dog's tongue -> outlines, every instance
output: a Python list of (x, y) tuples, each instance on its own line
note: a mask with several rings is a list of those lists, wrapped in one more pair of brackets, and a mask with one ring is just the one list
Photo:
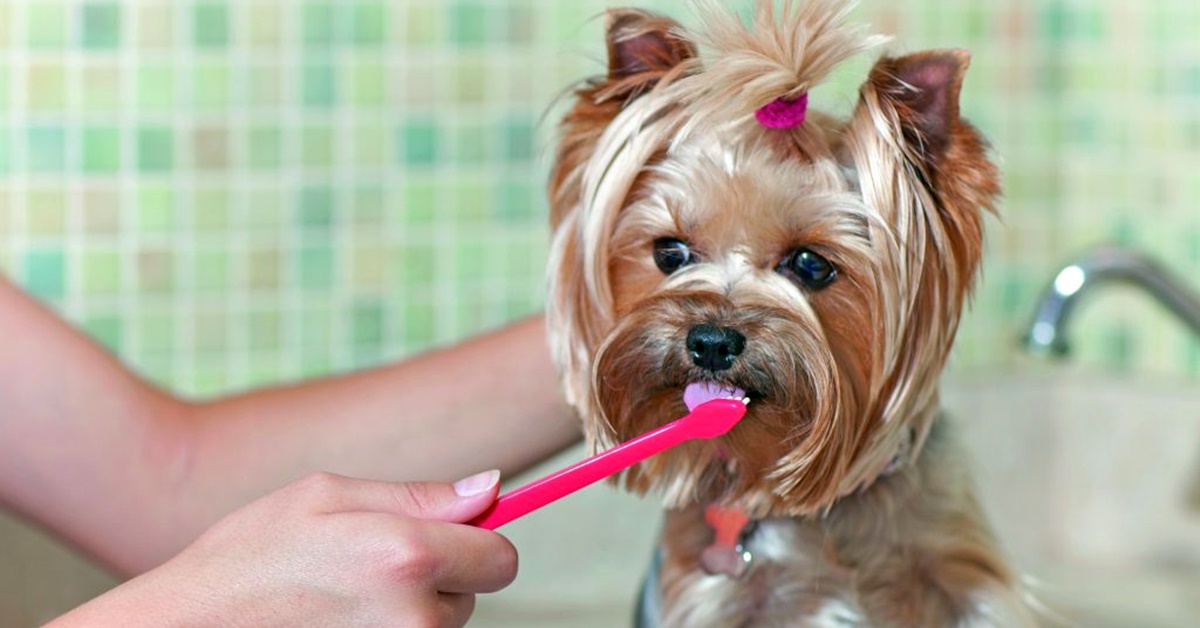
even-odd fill
[(715, 399), (727, 398), (742, 399), (746, 395), (742, 389), (728, 386), (709, 381), (702, 381), (688, 384), (684, 392), (683, 399), (689, 411), (693, 411), (696, 407), (708, 401)]

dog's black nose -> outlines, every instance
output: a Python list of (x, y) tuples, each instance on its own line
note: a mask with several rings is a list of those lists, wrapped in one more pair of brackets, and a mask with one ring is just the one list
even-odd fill
[(732, 365), (735, 357), (741, 354), (745, 346), (745, 337), (737, 331), (729, 327), (721, 328), (706, 323), (692, 327), (687, 335), (686, 344), (689, 353), (695, 365), (713, 372), (729, 369)]

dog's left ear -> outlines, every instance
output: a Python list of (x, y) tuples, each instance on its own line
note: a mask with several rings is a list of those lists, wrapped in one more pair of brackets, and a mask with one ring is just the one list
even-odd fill
[(959, 99), (963, 78), (970, 61), (970, 54), (963, 50), (933, 50), (895, 58), (884, 58), (877, 62), (870, 74), (869, 81), (881, 95), (886, 95), (891, 100), (909, 144), (917, 147), (927, 160), (935, 163), (945, 155), (956, 125), (959, 121)]
[(966, 50), (951, 49), (925, 51), (899, 57), (884, 57), (875, 64), (864, 87), (860, 113), (894, 112), (894, 117), (886, 116), (889, 122), (898, 122), (900, 137), (894, 138), (914, 161), (918, 161), (932, 191), (939, 199), (942, 209), (973, 214), (982, 209), (991, 209), (1000, 192), (999, 174), (988, 158), (988, 146), (981, 134), (960, 115), (959, 99), (964, 77), (970, 62), (970, 55)]

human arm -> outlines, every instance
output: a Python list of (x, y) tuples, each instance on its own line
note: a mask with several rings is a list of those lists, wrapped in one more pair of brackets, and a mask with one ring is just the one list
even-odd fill
[(188, 403), (156, 389), (124, 368), (117, 360), (7, 282), (0, 280), (0, 326), (9, 336), (0, 355), (0, 500), (126, 574), (138, 574), (175, 554), (220, 517), (254, 499), (316, 470), (388, 480), (452, 479), (486, 467), (499, 467), (507, 476), (578, 439), (578, 428), (559, 396), (539, 316), (461, 344), (378, 369), (200, 403)]

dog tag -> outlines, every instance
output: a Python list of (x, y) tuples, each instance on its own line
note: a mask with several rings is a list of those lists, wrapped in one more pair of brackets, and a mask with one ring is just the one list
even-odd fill
[(706, 508), (705, 518), (714, 531), (714, 538), (712, 544), (705, 548), (700, 557), (701, 566), (705, 572), (711, 575), (723, 574), (732, 578), (739, 578), (747, 571), (752, 560), (752, 554), (745, 548), (745, 540), (750, 529), (748, 529), (749, 518), (741, 508), (727, 508), (711, 505)]

